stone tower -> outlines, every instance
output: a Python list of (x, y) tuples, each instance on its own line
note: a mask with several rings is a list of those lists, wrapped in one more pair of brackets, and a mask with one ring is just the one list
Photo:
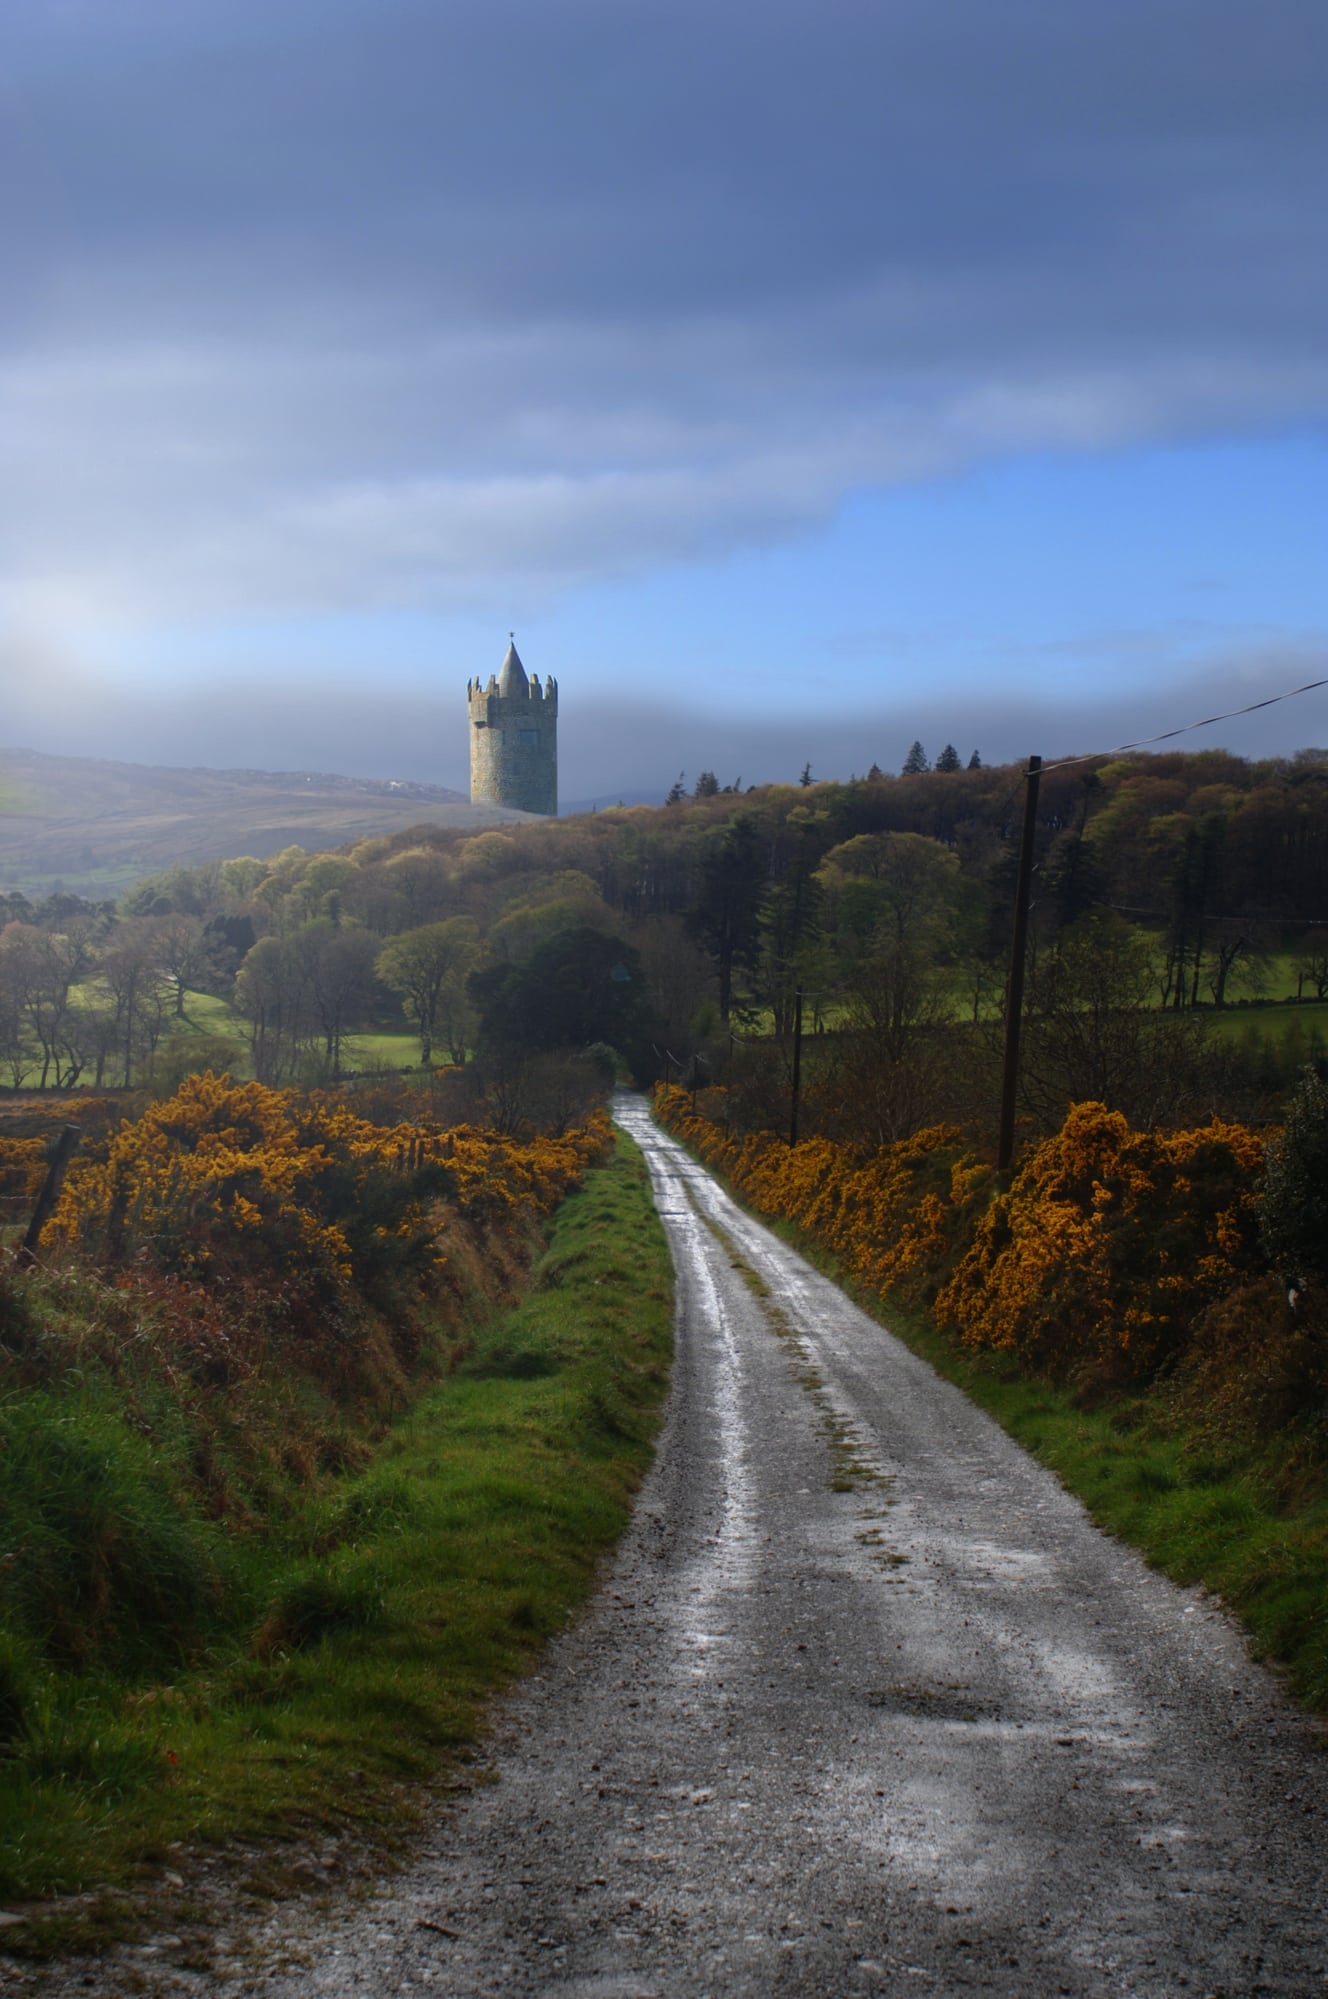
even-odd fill
[(478, 678), (467, 685), (470, 729), (470, 793), (472, 803), (495, 803), (540, 815), (557, 816), (557, 684), (550, 676), (542, 689), (537, 675), (529, 680), (512, 641), (496, 677), (490, 676), (486, 687)]

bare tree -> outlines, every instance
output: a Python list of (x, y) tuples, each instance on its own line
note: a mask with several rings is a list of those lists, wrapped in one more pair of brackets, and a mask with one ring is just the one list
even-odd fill
[(89, 921), (74, 921), (65, 932), (20, 922), (9, 923), (0, 934), (0, 986), (20, 1034), (26, 1032), (40, 1054), (40, 1087), (54, 1081), (58, 1087), (66, 1081), (62, 1034), (75, 986), (86, 976), (92, 965), (92, 927)]
[(1202, 1103), (1205, 1079), (1204, 1028), (1198, 1016), (1148, 1006), (1156, 981), (1150, 940), (1112, 912), (1095, 912), (1067, 928), (1037, 958), (1029, 980), (1020, 1087), (1023, 1101), (1045, 1127), (1058, 1125), (1072, 1101), (1097, 1101), (1124, 1112), (1136, 1125), (1148, 1126), (1178, 1122)]
[(121, 1058), (121, 1081), (125, 1088), (132, 1083), (136, 1064), (154, 1050), (165, 1026), (169, 1005), (168, 984), (160, 963), (159, 919), (142, 917), (120, 921), (103, 951), (98, 967), (98, 982), (109, 996), (115, 1022), (117, 1051)]
[(329, 918), (320, 918), (295, 933), (289, 941), (293, 955), (302, 970), (313, 1010), (318, 1021), (328, 1073), (335, 1079), (341, 1075), (342, 1044), (346, 1036), (364, 1024), (373, 1002), (376, 941), (367, 931), (341, 927)]
[(1314, 929), (1305, 934), (1293, 959), (1293, 966), (1297, 979), (1297, 998), (1302, 996), (1304, 986), (1307, 982), (1312, 985), (1319, 1000), (1328, 999), (1328, 929)]
[(177, 1019), (184, 1018), (184, 1001), (186, 989), (196, 987), (215, 970), (214, 941), (208, 934), (203, 919), (196, 914), (177, 912), (158, 918), (157, 938), (160, 966), (175, 988), (174, 1011)]

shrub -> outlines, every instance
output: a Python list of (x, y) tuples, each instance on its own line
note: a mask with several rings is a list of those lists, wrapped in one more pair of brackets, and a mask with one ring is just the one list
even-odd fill
[(47, 1397), (36, 1394), (12, 1398), (0, 1413), (0, 1609), (7, 1624), (51, 1657), (75, 1667), (107, 1654), (126, 1659), (168, 1653), (178, 1657), (202, 1628), (213, 1603), (217, 1580), (207, 1528), (179, 1505), (167, 1470), (147, 1441), (131, 1432), (116, 1409), (85, 1402), (53, 1409)]
[(685, 1092), (659, 1092), (658, 1114), (764, 1212), (787, 1219), (833, 1251), (851, 1274), (877, 1293), (933, 1305), (939, 1322), (955, 1330), (966, 1344), (1010, 1353), (1026, 1370), (1097, 1386), (1143, 1384), (1184, 1350), (1193, 1320), (1228, 1290), (1258, 1271), (1256, 1189), (1261, 1146), (1245, 1127), (1217, 1122), (1188, 1132), (1139, 1132), (1121, 1114), (1094, 1103), (1073, 1106), (1058, 1134), (1028, 1148), (1006, 1192), (956, 1127), (936, 1126), (891, 1146), (854, 1151), (820, 1138), (791, 1147), (769, 1132), (736, 1138), (711, 1119), (692, 1115)]
[(407, 1270), (426, 1274), (434, 1254), (440, 1208), (449, 1204), (470, 1221), (489, 1224), (550, 1210), (608, 1145), (607, 1126), (602, 1116), (558, 1137), (519, 1141), (465, 1126), (447, 1130), (428, 1122), (374, 1123), (356, 1114), (334, 1093), (301, 1094), (209, 1074), (188, 1076), (173, 1097), (149, 1107), (111, 1140), (104, 1159), (75, 1163), (50, 1232), (114, 1263), (134, 1252), (161, 1270), (204, 1284), (262, 1278), (295, 1285), (323, 1300)]
[(1260, 1239), (1269, 1261), (1296, 1289), (1328, 1276), (1328, 1086), (1313, 1070), (1305, 1069), (1291, 1100), (1282, 1133), (1268, 1144), (1265, 1159), (1265, 1185), (1259, 1209)]

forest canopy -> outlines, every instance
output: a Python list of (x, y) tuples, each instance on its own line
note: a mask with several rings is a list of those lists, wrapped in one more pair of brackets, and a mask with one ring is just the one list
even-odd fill
[[(775, 1122), (795, 1039), (809, 1036), (808, 1112), (828, 1135), (884, 1144), (941, 1117), (988, 1120), (994, 1091), (993, 1029), (1001, 1013), (1025, 772), (946, 756), (898, 775), (744, 790), (707, 783), (661, 808), (632, 807), (483, 831), (419, 827), (338, 851), (175, 867), (140, 883), (116, 906), (68, 896), (0, 898), (0, 1058), (11, 1086), (129, 1085), (161, 1074), (190, 991), (214, 994), (243, 1018), (250, 1072), (268, 1084), (338, 1078), (348, 1037), (370, 1026), (413, 1032), (420, 1062), (510, 1072), (517, 1056), (577, 1057), (594, 1046), (639, 1078), (730, 1081), (733, 1113)], [(1045, 1129), (1086, 1094), (1149, 1124), (1221, 1110), (1255, 1115), (1270, 1091), (1284, 1099), (1291, 1073), (1275, 1052), (1242, 1067), (1234, 1041), (1212, 1035), (1213, 1018), (1262, 996), (1328, 1001), (1328, 751), (1256, 763), (1212, 750), (1090, 759), (1045, 768), (1038, 803), (1023, 1116)], [(1312, 1022), (1287, 1059), (1319, 1053)]]

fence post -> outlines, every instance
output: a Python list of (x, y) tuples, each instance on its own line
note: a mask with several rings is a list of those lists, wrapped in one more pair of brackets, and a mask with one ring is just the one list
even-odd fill
[(1018, 869), (1006, 1013), (1005, 1038), (997, 1163), (999, 1171), (1008, 1168), (1012, 1160), (1030, 893), (1038, 797), (1042, 759), (1030, 755)]
[(73, 1124), (66, 1124), (61, 1131), (24, 1239), (17, 1252), (17, 1262), (21, 1268), (32, 1268), (37, 1261), (36, 1253), (41, 1233), (56, 1203), (67, 1168), (81, 1137), (81, 1128)]

